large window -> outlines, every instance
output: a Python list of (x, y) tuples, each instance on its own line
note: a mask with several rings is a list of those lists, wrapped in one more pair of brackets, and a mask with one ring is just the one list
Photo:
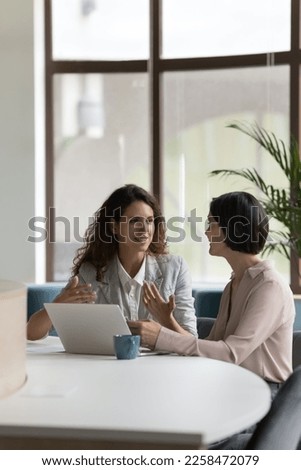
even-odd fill
[[(229, 268), (222, 260), (209, 258), (203, 225), (211, 198), (234, 188), (254, 191), (243, 182), (209, 178), (208, 173), (214, 169), (223, 168), (256, 167), (263, 176), (281, 184), (281, 176), (276, 166), (245, 137), (225, 126), (234, 120), (256, 121), (288, 143), (290, 132), (298, 137), (299, 121), (299, 20), (299, 0), (255, 0), (251, 2), (213, 0), (45, 0), (46, 29), (47, 189), (47, 206), (51, 207), (49, 225), (53, 243), (48, 243), (47, 276), (49, 280), (63, 280), (68, 278), (75, 250), (80, 244), (89, 220), (108, 194), (124, 183), (132, 182), (151, 190), (159, 197), (167, 221), (170, 251), (184, 256), (190, 267), (195, 284), (216, 283), (224, 284), (230, 276)], [(281, 256), (274, 258), (278, 269), (289, 279), (290, 265)]]
[(112, 189), (133, 181), (139, 181), (140, 185), (150, 190), (150, 161), (148, 147), (148, 78), (145, 73), (111, 74), (98, 74), (55, 74), (53, 81), (54, 121), (54, 158), (53, 162), (54, 172), (54, 233), (55, 241), (53, 255), (54, 279), (58, 280), (65, 279), (71, 266), (75, 251), (80, 245), (90, 218)]
[[(275, 133), (286, 138), (288, 133), (289, 97), (289, 70), (287, 66), (275, 66), (271, 71), (266, 67), (249, 67), (221, 70), (167, 72), (164, 76), (163, 94), (164, 98), (163, 140), (164, 146), (163, 171), (164, 176), (163, 197), (166, 217), (170, 219), (176, 215), (181, 216), (183, 233), (173, 227), (172, 242), (172, 250), (183, 255), (189, 262), (194, 282), (223, 282), (228, 268), (225, 262), (213, 257), (208, 258), (208, 245), (203, 233), (204, 221), (206, 217), (210, 200), (222, 193), (233, 190), (233, 183), (237, 190), (249, 189), (243, 180), (208, 178), (209, 171), (219, 168), (256, 167), (266, 179), (271, 173), (271, 182), (281, 184), (282, 174), (258, 150), (254, 145), (231, 129), (227, 129), (226, 125), (235, 120), (255, 121), (266, 127), (274, 129)], [(280, 256), (277, 260), (278, 267), (284, 274), (288, 275), (288, 262)]]
[(163, 27), (162, 56), (168, 58), (228, 56), (283, 51), (290, 50), (290, 15), (291, 9), (289, 0), (254, 0), (250, 1), (232, 0), (163, 0), (162, 4), (163, 10)]

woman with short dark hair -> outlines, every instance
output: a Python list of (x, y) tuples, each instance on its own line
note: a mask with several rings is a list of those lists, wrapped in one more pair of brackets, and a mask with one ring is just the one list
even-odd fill
[[(263, 249), (269, 231), (267, 215), (259, 201), (247, 192), (232, 192), (217, 197), (211, 202), (208, 216), (206, 234), (210, 244), (209, 253), (226, 259), (232, 269), (232, 276), (223, 293), (218, 314), (212, 330), (206, 340), (182, 336), (153, 322), (129, 322), (132, 332), (141, 335), (142, 343), (156, 349), (171, 351), (180, 354), (202, 356), (234, 363), (242, 366), (254, 372), (271, 384), (271, 388), (277, 390), (280, 384), (285, 381), (292, 371), (292, 340), (295, 311), (292, 292), (287, 284), (275, 270), (271, 261), (259, 259), (258, 253)], [(145, 291), (144, 300), (150, 311), (164, 309), (166, 316), (171, 314), (169, 307), (160, 297), (155, 286), (149, 286)]]
[(268, 218), (262, 206), (253, 195), (245, 192), (230, 192), (222, 195), (212, 200), (210, 206), (210, 214), (223, 230), (225, 237), (225, 244), (230, 248), (235, 251), (253, 254), (257, 254), (261, 252), (264, 247), (269, 231), (269, 225)]

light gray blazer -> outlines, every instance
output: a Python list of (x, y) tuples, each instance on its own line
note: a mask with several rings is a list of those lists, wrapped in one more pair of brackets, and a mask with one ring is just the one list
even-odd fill
[[(174, 317), (181, 326), (188, 331), (197, 337), (196, 320), (194, 305), (194, 299), (192, 295), (191, 277), (186, 263), (182, 257), (174, 255), (161, 255), (157, 257), (146, 255), (145, 278), (146, 282), (154, 282), (158, 288), (162, 297), (166, 302), (171, 294), (175, 294), (175, 299), (176, 307), (174, 311)], [(123, 301), (118, 273), (117, 262), (117, 257), (109, 265), (104, 274), (103, 281), (99, 283), (96, 279), (96, 268), (90, 263), (83, 263), (79, 271), (79, 283), (90, 283), (98, 295), (97, 303), (119, 304), (123, 311)], [(144, 306), (142, 311), (139, 315), (140, 319), (150, 318), (150, 314)]]

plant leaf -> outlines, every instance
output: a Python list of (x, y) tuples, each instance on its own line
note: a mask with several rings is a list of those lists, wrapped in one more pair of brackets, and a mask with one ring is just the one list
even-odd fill
[(264, 252), (278, 251), (289, 259), (290, 249), (294, 250), (301, 258), (301, 166), (298, 145), (296, 140), (292, 135), (288, 149), (281, 139), (277, 139), (275, 134), (267, 131), (256, 123), (252, 124), (244, 122), (235, 122), (228, 125), (227, 127), (240, 131), (258, 143), (274, 160), (283, 172), (286, 178), (286, 185), (282, 188), (278, 188), (266, 183), (255, 168), (247, 169), (225, 169), (215, 170), (209, 173), (209, 176), (220, 176), (224, 177), (233, 176), (238, 176), (253, 184), (262, 194), (262, 203), (268, 215), (279, 221), (283, 225), (284, 229), (277, 232), (278, 240), (272, 243), (267, 243)]

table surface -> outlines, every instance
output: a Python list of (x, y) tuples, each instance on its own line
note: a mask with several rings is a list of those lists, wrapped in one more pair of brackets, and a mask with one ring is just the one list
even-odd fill
[(270, 389), (260, 377), (245, 369), (228, 363), (205, 358), (170, 355), (157, 355), (140, 357), (134, 360), (119, 360), (111, 356), (100, 356), (65, 354), (59, 338), (49, 337), (43, 340), (27, 343), (27, 383), (13, 395), (0, 401), (0, 435), (18, 435), (22, 432), (38, 433), (42, 431), (57, 436), (70, 436), (74, 433), (87, 434), (97, 439), (97, 432), (123, 431), (156, 432), (190, 434), (201, 434), (203, 441), (206, 445), (229, 436), (246, 428), (258, 421), (266, 414), (270, 406)]

